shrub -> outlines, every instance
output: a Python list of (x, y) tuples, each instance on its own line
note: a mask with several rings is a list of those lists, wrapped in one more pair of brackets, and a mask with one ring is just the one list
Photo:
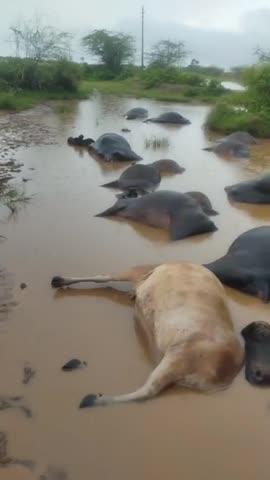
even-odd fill
[(209, 115), (207, 121), (206, 125), (213, 130), (228, 133), (228, 134), (238, 130), (246, 131), (255, 136), (266, 138), (270, 137), (270, 115), (265, 112), (257, 112), (237, 110), (235, 107), (222, 103), (216, 105)]
[(157, 68), (149, 67), (141, 73), (141, 77), (144, 82), (144, 86), (147, 88), (152, 88), (164, 83), (178, 84), (180, 85), (203, 86), (205, 83), (204, 78), (200, 75), (196, 73), (185, 70), (175, 67), (161, 68)]
[(222, 94), (226, 92), (226, 88), (224, 88), (219, 80), (215, 79), (210, 79), (212, 80), (208, 81), (207, 85), (206, 85), (204, 90), (206, 94), (217, 96)]
[(145, 88), (151, 88), (156, 87), (163, 83), (179, 83), (179, 76), (180, 70), (174, 67), (163, 68), (153, 67), (149, 67), (142, 72), (141, 73), (141, 77), (144, 83)]
[(93, 80), (104, 80), (104, 81), (108, 80), (112, 80), (116, 78), (117, 74), (113, 72), (105, 66), (101, 65), (96, 65), (98, 66), (91, 66), (88, 70), (88, 77), (92, 79)]
[(198, 96), (198, 92), (199, 93), (197, 88), (195, 87), (190, 87), (186, 89), (185, 94), (188, 97), (192, 97), (190, 98)]
[(8, 82), (4, 79), (0, 78), (0, 91), (3, 92), (8, 92), (10, 88)]
[(54, 69), (52, 77), (52, 81), (51, 88), (55, 88), (56, 90), (61, 89), (69, 91), (75, 91), (78, 89), (78, 85), (79, 81), (82, 77), (82, 71), (79, 65), (65, 60), (54, 62)]
[(182, 71), (180, 74), (179, 79), (179, 83), (186, 85), (189, 85), (195, 87), (200, 87), (206, 85), (206, 80), (200, 75), (194, 72)]
[(244, 81), (248, 88), (248, 92), (250, 99), (251, 104), (251, 108), (255, 111), (263, 111), (270, 110), (270, 63), (266, 64), (260, 64), (250, 68), (245, 71), (244, 77)]
[(121, 73), (117, 76), (117, 80), (124, 80), (135, 76), (139, 70), (138, 67), (132, 65), (128, 65), (123, 67)]
[(83, 71), (80, 65), (66, 60), (37, 62), (31, 59), (21, 59), (8, 57), (0, 59), (0, 86), (4, 85), (5, 88), (1, 88), (2, 91), (10, 89), (17, 90), (23, 89), (36, 90), (60, 90), (75, 91), (78, 87), (79, 80), (82, 78)]
[(3, 110), (15, 110), (17, 109), (16, 100), (13, 95), (8, 93), (3, 93), (5, 94), (0, 94), (0, 109)]

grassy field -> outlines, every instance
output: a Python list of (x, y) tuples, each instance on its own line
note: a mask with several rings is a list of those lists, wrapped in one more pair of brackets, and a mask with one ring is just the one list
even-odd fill
[[(216, 103), (217, 100), (224, 95), (213, 93), (205, 87), (185, 85), (165, 84), (152, 88), (146, 88), (143, 82), (139, 79), (134, 78), (130, 78), (125, 80), (114, 80), (110, 81), (92, 80), (86, 80), (82, 82), (82, 88), (91, 91), (96, 90), (102, 93), (123, 96), (128, 96), (136, 98), (147, 98), (161, 101), (185, 103), (206, 103), (211, 104)], [(228, 94), (224, 93), (225, 97)]]
[(80, 99), (84, 99), (88, 98), (91, 91), (86, 84), (81, 84), (79, 90), (74, 92), (62, 91), (39, 91), (31, 91), (25, 90), (21, 92), (0, 92), (0, 110), (9, 111), (19, 111), (31, 108), (38, 104), (42, 103), (49, 100), (63, 100)]
[(63, 91), (47, 92), (49, 91), (33, 91), (25, 90), (21, 92), (0, 92), (0, 110), (5, 110), (18, 111), (26, 109), (48, 100), (60, 100), (83, 99), (88, 98), (93, 91), (97, 90), (102, 93), (139, 98), (144, 98), (153, 99), (161, 101), (185, 103), (215, 103), (219, 97), (210, 93), (199, 87), (194, 87), (177, 85), (163, 85), (153, 88), (145, 88), (143, 84), (138, 80), (132, 78), (126, 80), (118, 81), (114, 80), (110, 81), (96, 81), (87, 80), (81, 81), (78, 91), (73, 92)]

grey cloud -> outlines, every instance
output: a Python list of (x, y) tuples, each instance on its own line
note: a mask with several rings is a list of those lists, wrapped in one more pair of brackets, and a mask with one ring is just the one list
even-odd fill
[[(191, 57), (197, 58), (204, 65), (215, 64), (228, 68), (231, 66), (254, 63), (255, 59), (253, 52), (255, 47), (259, 45), (264, 48), (270, 49), (270, 39), (269, 30), (266, 26), (270, 24), (270, 9), (265, 9), (249, 12), (243, 16), (240, 23), (242, 29), (233, 32), (205, 29), (193, 27), (181, 24), (156, 21), (152, 18), (146, 19), (146, 29), (145, 33), (146, 43), (146, 49), (150, 49), (153, 44), (161, 39), (168, 38), (174, 40), (183, 40), (186, 44), (187, 48), (192, 52)], [(126, 20), (118, 23), (118, 28), (132, 33), (136, 37), (138, 46), (140, 45), (140, 36), (139, 23), (132, 20)]]
[[(251, 63), (254, 59), (252, 52), (256, 46), (260, 45), (265, 48), (270, 48), (270, 37), (268, 33), (270, 21), (269, 0), (227, 0), (223, 3), (219, 0), (190, 0), (183, 2), (176, 0), (143, 0), (145, 5), (146, 15), (146, 49), (150, 48), (152, 44), (161, 39), (167, 38), (184, 40), (193, 57), (198, 58), (202, 64), (217, 64), (227, 67), (233, 65)], [(48, 0), (44, 3), (39, 0), (12, 0), (1, 5), (0, 28), (0, 55), (12, 54), (11, 44), (7, 41), (8, 35), (8, 26), (21, 16), (29, 18), (34, 14), (45, 15), (49, 23), (56, 26), (60, 29), (71, 31), (75, 36), (74, 48), (75, 58), (79, 59), (83, 54), (79, 46), (79, 39), (91, 29), (102, 28), (121, 30), (135, 35), (139, 47), (140, 27), (140, 5), (132, 0), (78, 0), (68, 3), (64, 0)]]

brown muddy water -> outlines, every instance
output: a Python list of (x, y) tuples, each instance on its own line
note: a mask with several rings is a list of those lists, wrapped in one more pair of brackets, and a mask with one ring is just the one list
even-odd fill
[[(34, 416), (29, 419), (17, 409), (0, 412), (0, 430), (7, 432), (9, 455), (21, 459), (32, 459), (38, 465), (34, 473), (17, 466), (0, 470), (0, 480), (39, 479), (49, 466), (57, 466), (65, 469), (70, 480), (150, 480), (171, 479), (269, 480), (270, 390), (251, 387), (245, 380), (242, 371), (228, 391), (212, 394), (201, 394), (174, 389), (149, 402), (79, 411), (78, 404), (84, 395), (91, 392), (122, 393), (132, 391), (144, 382), (152, 367), (135, 333), (131, 302), (124, 293), (80, 288), (58, 292), (51, 289), (50, 280), (54, 274), (83, 275), (120, 271), (136, 264), (184, 260), (206, 263), (222, 255), (239, 234), (252, 227), (270, 223), (270, 207), (242, 207), (228, 204), (224, 186), (250, 177), (270, 165), (266, 153), (263, 160), (225, 160), (201, 149), (208, 144), (202, 127), (209, 108), (110, 97), (98, 95), (91, 100), (74, 104), (67, 114), (46, 113), (45, 120), (58, 130), (58, 144), (19, 150), (16, 159), (25, 163), (21, 176), (32, 178), (23, 188), (33, 199), (11, 219), (6, 211), (1, 211), (0, 234), (8, 238), (0, 244), (1, 264), (16, 276), (15, 298), (18, 304), (0, 324), (0, 360), (1, 395), (23, 395)], [(90, 157), (88, 153), (76, 150), (66, 145), (66, 137), (82, 133), (95, 138), (106, 131), (120, 133), (122, 127), (130, 127), (131, 133), (125, 134), (135, 151), (143, 156), (146, 163), (161, 158), (173, 158), (186, 168), (185, 174), (163, 179), (160, 188), (173, 189), (181, 191), (200, 190), (209, 195), (214, 207), (221, 213), (214, 219), (219, 228), (216, 233), (170, 243), (166, 233), (137, 224), (93, 217), (114, 202), (114, 192), (98, 186), (117, 177), (125, 165), (112, 170)], [(230, 307), (238, 330), (252, 320), (269, 320), (270, 307), (257, 300), (228, 289)], [(173, 128), (123, 120), (122, 115), (133, 106), (145, 106), (153, 116), (167, 110), (177, 110), (193, 122), (189, 127)], [(169, 147), (157, 150), (145, 149), (144, 141), (153, 135), (169, 138)], [(88, 362), (87, 368), (69, 373), (61, 372), (61, 366), (74, 356)], [(22, 385), (23, 369), (27, 362), (37, 371), (29, 385)], [(23, 290), (19, 288), (21, 281), (29, 286)]]

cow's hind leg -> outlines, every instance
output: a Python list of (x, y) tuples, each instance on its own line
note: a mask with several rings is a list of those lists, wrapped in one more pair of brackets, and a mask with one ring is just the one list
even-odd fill
[(68, 277), (56, 276), (52, 278), (51, 282), (52, 288), (59, 288), (73, 284), (86, 282), (101, 283), (101, 284), (111, 282), (131, 282), (136, 285), (138, 283), (156, 267), (156, 265), (145, 265), (135, 267), (123, 273), (116, 275), (108, 274), (110, 275), (99, 275), (88, 277)]
[(127, 394), (113, 396), (90, 394), (86, 395), (82, 400), (79, 406), (81, 408), (100, 406), (106, 406), (119, 403), (124, 403), (144, 401), (154, 397), (167, 387), (174, 383), (175, 375), (169, 358), (165, 356), (149, 377), (144, 385), (134, 392)]

